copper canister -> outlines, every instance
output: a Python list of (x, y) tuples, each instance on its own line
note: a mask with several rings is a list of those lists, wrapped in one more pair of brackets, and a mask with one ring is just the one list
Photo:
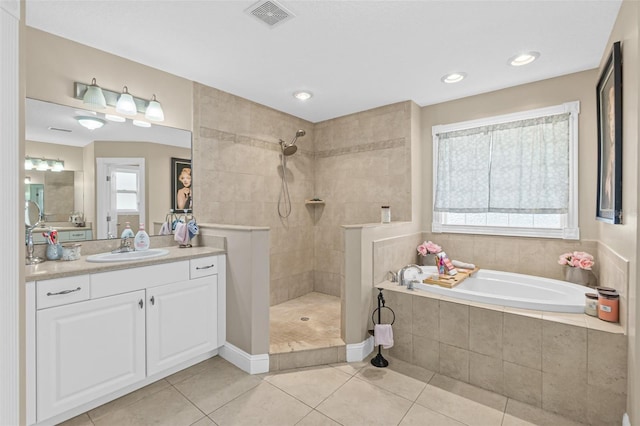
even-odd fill
[(598, 317), (602, 320), (610, 322), (619, 322), (619, 295), (616, 291), (602, 290), (598, 290)]

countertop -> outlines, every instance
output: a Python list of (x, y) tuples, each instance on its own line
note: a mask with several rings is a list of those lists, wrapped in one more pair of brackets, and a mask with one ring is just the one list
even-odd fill
[(177, 246), (161, 247), (169, 251), (169, 255), (154, 258), (134, 261), (98, 263), (94, 262), (89, 262), (85, 259), (89, 256), (83, 256), (79, 259), (74, 261), (65, 261), (61, 260), (53, 261), (48, 261), (35, 265), (25, 265), (25, 282), (58, 278), (86, 274), (118, 270), (185, 260), (213, 255), (224, 254), (225, 250), (217, 248), (198, 246), (187, 248), (180, 248)]

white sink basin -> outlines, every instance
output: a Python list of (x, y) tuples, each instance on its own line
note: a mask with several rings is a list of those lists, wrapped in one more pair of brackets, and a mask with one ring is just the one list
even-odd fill
[(89, 262), (121, 262), (150, 259), (167, 255), (169, 251), (165, 249), (151, 249), (144, 251), (137, 251), (118, 253), (110, 253), (112, 252), (96, 254), (88, 256), (86, 260)]

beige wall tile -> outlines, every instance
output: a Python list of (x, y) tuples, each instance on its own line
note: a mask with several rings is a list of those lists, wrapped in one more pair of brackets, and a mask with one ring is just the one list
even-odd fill
[(413, 344), (412, 361), (415, 365), (436, 372), (440, 372), (440, 345), (438, 341), (427, 338), (413, 335)]
[[(398, 334), (394, 330), (394, 346), (389, 349), (389, 354), (394, 357), (407, 362), (413, 362), (412, 356), (413, 352), (413, 343), (411, 334), (405, 333)], [(373, 351), (377, 352), (377, 346)]]
[(440, 374), (459, 380), (466, 382), (469, 382), (469, 351), (464, 349), (442, 343), (440, 343), (439, 364), (439, 370)]
[(589, 384), (616, 394), (625, 393), (627, 389), (627, 336), (620, 334), (615, 334), (592, 330), (588, 330), (587, 335), (588, 341), (587, 345), (588, 347), (587, 359), (588, 373), (587, 379)]
[(542, 408), (547, 411), (559, 414), (579, 421), (583, 423), (587, 421), (587, 409), (588, 405), (587, 396), (587, 386), (585, 374), (581, 375), (572, 375), (543, 372), (542, 381)]
[(621, 424), (622, 417), (627, 410), (627, 400), (626, 389), (622, 392), (613, 392), (609, 387), (588, 384), (587, 389), (587, 420), (590, 425), (607, 426), (616, 426)]
[(556, 374), (557, 377), (569, 377), (571, 376), (583, 378), (586, 382), (587, 364), (587, 328), (570, 325), (545, 321), (543, 323), (542, 368), (543, 372)]
[(514, 314), (504, 313), (503, 344), (503, 359), (516, 364), (539, 370), (542, 368), (542, 321), (538, 319), (526, 317)]
[(504, 395), (522, 402), (538, 407), (542, 407), (542, 374), (541, 370), (526, 367), (505, 361), (503, 362), (504, 380)]
[(469, 351), (469, 383), (490, 391), (502, 394), (504, 393), (504, 384), (503, 363), (501, 359), (495, 358)]
[(425, 337), (432, 340), (439, 340), (439, 307), (440, 305), (438, 300), (424, 297), (412, 297), (412, 332), (414, 336), (421, 337)]
[(502, 359), (503, 347), (503, 313), (482, 308), (470, 307), (469, 310), (470, 317), (469, 324), (469, 348), (471, 351), (487, 355), (495, 358)]
[(439, 334), (441, 342), (464, 349), (469, 349), (469, 306), (467, 305), (443, 301), (440, 301), (439, 318)]

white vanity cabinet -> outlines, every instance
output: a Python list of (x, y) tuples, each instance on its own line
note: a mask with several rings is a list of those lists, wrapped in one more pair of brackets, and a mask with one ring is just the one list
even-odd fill
[(145, 329), (144, 290), (40, 310), (37, 313), (37, 419), (45, 419), (108, 394), (145, 378)]
[(193, 280), (160, 286), (147, 290), (147, 307), (146, 311), (147, 327), (147, 374), (151, 375), (217, 347), (217, 330), (216, 311), (210, 308), (217, 305), (217, 276), (198, 278)]
[(106, 402), (216, 354), (225, 339), (225, 256), (217, 255), (140, 267), (27, 283), (27, 316), (36, 320), (27, 319), (27, 359), (33, 373), (28, 374), (28, 400), (35, 398), (35, 403), (28, 404), (28, 424), (53, 424)]

